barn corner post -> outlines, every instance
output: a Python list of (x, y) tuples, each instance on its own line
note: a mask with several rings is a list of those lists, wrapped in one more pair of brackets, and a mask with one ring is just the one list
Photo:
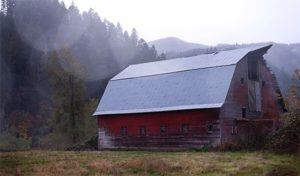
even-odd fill
[(99, 115), (98, 118), (98, 150), (101, 150), (112, 149), (116, 148), (115, 144), (115, 140), (117, 139), (115, 134), (111, 131), (109, 131), (113, 128), (109, 128), (111, 127), (105, 123), (108, 123), (104, 120), (108, 118), (108, 117), (101, 115)]
[(97, 116), (98, 126), (98, 150), (103, 150), (104, 148), (105, 134), (106, 136), (105, 132), (105, 130), (102, 126), (101, 128), (101, 116), (99, 115)]
[(100, 143), (101, 139), (102, 134), (103, 135), (99, 126), (98, 127), (98, 142), (97, 140), (98, 146), (98, 150), (101, 150), (101, 141)]

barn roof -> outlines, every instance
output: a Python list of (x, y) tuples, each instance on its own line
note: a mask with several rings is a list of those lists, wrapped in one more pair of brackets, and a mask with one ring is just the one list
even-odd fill
[(229, 65), (234, 65), (248, 53), (263, 48), (271, 46), (269, 45), (260, 45), (258, 46), (254, 46), (243, 48), (233, 50), (223, 51), (217, 53), (200, 55), (189, 57), (180, 58), (160, 61), (146, 63), (131, 65), (111, 79), (114, 80), (130, 78), (153, 75), (162, 74), (173, 72), (183, 71), (187, 70), (203, 68), (215, 67)]
[(264, 45), (262, 46), (256, 46), (233, 50), (224, 51), (214, 54), (202, 55), (148, 63), (132, 65), (127, 68), (110, 80), (94, 115), (117, 114), (136, 113), (155, 112), (192, 109), (215, 108), (220, 108), (224, 103), (236, 65), (242, 58), (250, 52), (263, 49), (267, 50), (271, 45)]

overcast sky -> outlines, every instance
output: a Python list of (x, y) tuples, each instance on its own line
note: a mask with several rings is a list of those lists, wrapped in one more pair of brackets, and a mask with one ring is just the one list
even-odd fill
[[(213, 45), (219, 43), (243, 43), (264, 42), (271, 41), (285, 43), (300, 43), (300, 0), (73, 0), (82, 11), (91, 8), (98, 12), (99, 16), (108, 20), (114, 23), (120, 22), (123, 28), (130, 31), (134, 27), (137, 29), (140, 36), (149, 41), (170, 36), (174, 36), (192, 42)], [(64, 0), (67, 6), (73, 1), (71, 0)]]

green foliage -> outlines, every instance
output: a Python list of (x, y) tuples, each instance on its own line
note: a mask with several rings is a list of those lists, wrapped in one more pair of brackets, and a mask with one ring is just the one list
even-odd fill
[(55, 131), (43, 137), (40, 141), (40, 147), (44, 149), (51, 150), (64, 150), (70, 146), (74, 145), (72, 140), (67, 134), (58, 132)]
[(287, 152), (289, 153), (300, 152), (300, 111), (294, 111), (284, 115), (284, 126), (277, 131), (276, 131), (274, 135), (270, 137), (267, 147), (268, 148), (274, 151), (279, 152)]
[(212, 148), (211, 148), (207, 146), (203, 146), (202, 148), (193, 148), (188, 150), (191, 152), (207, 152), (212, 151)]
[(296, 152), (300, 152), (300, 70), (296, 69), (293, 76), (292, 83), (289, 89), (289, 93), (286, 100), (288, 107), (289, 112), (283, 115), (283, 119), (284, 123), (282, 127), (272, 136), (271, 136), (267, 145), (268, 148), (275, 151), (280, 152), (287, 152), (291, 153)]
[(53, 119), (54, 132), (60, 134), (60, 133), (65, 134), (71, 138), (74, 144), (81, 141), (84, 136), (85, 118), (85, 103), (84, 99), (85, 95), (85, 87), (83, 79), (85, 73), (79, 63), (77, 63), (71, 54), (66, 48), (58, 52), (54, 52), (51, 57), (51, 62), (49, 67), (49, 71), (51, 79), (51, 83), (53, 92), (54, 114)]
[(84, 106), (84, 121), (85, 119), (84, 125), (85, 123), (84, 130), (84, 135), (83, 140), (88, 140), (92, 138), (97, 134), (98, 128), (97, 118), (93, 116), (92, 115), (97, 107), (98, 103), (98, 100), (96, 99), (91, 99), (87, 101), (86, 102)]
[(63, 49), (58, 52), (52, 52), (50, 59), (50, 63), (48, 69), (53, 95), (53, 116), (51, 124), (53, 131), (42, 139), (41, 142), (42, 147), (50, 149), (65, 149), (69, 147), (80, 143), (88, 139), (89, 139), (97, 133), (97, 120), (91, 116), (97, 105), (97, 101), (94, 99), (86, 100), (86, 89), (84, 80), (85, 76), (85, 72), (81, 65), (76, 60), (68, 49)]
[(71, 147), (67, 148), (67, 150), (72, 151), (88, 151), (97, 150), (98, 148), (98, 137), (96, 136), (91, 137), (89, 140), (88, 140), (83, 143), (84, 144), (78, 144)]
[(294, 111), (299, 111), (300, 109), (300, 69), (296, 69), (293, 74), (291, 86), (290, 86), (287, 98), (287, 105), (289, 110)]
[(18, 138), (8, 133), (5, 133), (0, 135), (0, 151), (11, 151), (26, 150), (30, 149), (30, 141), (27, 140), (23, 138)]

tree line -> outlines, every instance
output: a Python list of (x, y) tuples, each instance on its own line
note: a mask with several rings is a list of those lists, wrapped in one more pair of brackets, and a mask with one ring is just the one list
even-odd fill
[[(102, 18), (92, 9), (86, 12), (80, 12), (74, 3), (68, 8), (64, 3), (57, 0), (1, 0), (0, 23), (0, 79), (1, 83), (0, 100), (0, 138), (7, 143), (0, 145), (0, 150), (6, 147), (14, 148), (23, 147), (38, 147), (61, 148), (76, 144), (88, 139), (97, 133), (97, 122), (91, 115), (95, 108), (108, 80), (128, 65), (165, 59), (157, 55), (155, 46), (149, 46), (145, 40), (139, 37), (136, 28), (129, 32), (122, 29), (120, 23), (114, 24)], [(13, 143), (18, 145), (11, 147)]]

